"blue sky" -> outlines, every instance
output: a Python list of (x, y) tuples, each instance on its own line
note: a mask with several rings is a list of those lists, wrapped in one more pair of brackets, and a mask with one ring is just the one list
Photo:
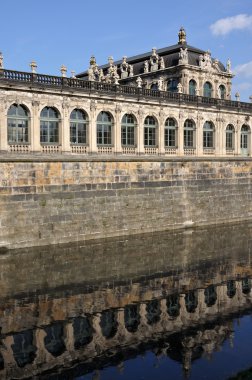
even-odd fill
[(177, 43), (178, 30), (182, 25), (186, 30), (188, 44), (205, 50), (210, 50), (213, 56), (226, 64), (227, 58), (231, 59), (232, 69), (236, 74), (233, 84), (233, 97), (238, 90), (243, 101), (249, 101), (249, 97), (252, 93), (252, 0), (212, 0), (208, 1), (198, 0), (126, 0), (122, 1), (80, 0), (12, 0), (11, 2), (2, 0), (0, 10), (1, 14), (0, 31), (0, 49), (3, 53), (5, 68), (23, 71), (30, 71), (29, 63), (34, 59), (38, 64), (37, 72), (54, 75), (60, 75), (59, 67), (63, 64), (68, 67), (68, 76), (73, 69), (77, 74), (88, 68), (90, 56), (94, 54), (98, 64), (107, 63), (107, 58), (111, 55), (116, 59), (121, 59), (123, 55), (130, 56), (150, 51), (152, 47), (160, 48)]

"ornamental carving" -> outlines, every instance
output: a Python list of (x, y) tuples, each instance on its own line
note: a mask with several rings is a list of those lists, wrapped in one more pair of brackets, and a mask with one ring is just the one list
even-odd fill
[(205, 52), (204, 55), (200, 55), (199, 58), (199, 66), (203, 69), (210, 70), (210, 72), (213, 68), (212, 63), (211, 53), (209, 50)]
[(154, 72), (155, 71), (165, 69), (165, 67), (164, 58), (159, 56), (156, 51), (156, 48), (153, 48), (152, 51), (149, 61), (147, 59), (144, 63), (144, 73)]
[(133, 66), (128, 63), (127, 61), (127, 57), (125, 55), (122, 59), (122, 62), (120, 66), (121, 79), (122, 79), (133, 76), (134, 75), (133, 70)]
[(180, 48), (179, 57), (179, 64), (188, 64), (188, 52), (187, 48), (183, 49), (184, 48)]

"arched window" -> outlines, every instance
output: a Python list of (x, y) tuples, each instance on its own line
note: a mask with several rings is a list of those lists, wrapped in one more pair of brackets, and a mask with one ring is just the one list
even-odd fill
[(7, 114), (7, 122), (8, 138), (8, 142), (9, 144), (22, 143), (28, 143), (28, 128), (29, 114), (26, 108), (22, 105), (13, 104), (10, 107)]
[(233, 298), (235, 296), (236, 292), (236, 282), (233, 280), (228, 280), (227, 283), (227, 294), (229, 298)]
[(130, 114), (125, 114), (122, 119), (121, 128), (121, 142), (122, 146), (133, 146), (137, 145), (135, 143), (136, 136), (135, 138), (136, 130), (136, 126), (137, 124), (134, 115)]
[(194, 148), (195, 144), (195, 124), (193, 120), (187, 119), (184, 124), (184, 147), (187, 148)]
[(212, 122), (207, 121), (204, 123), (203, 130), (203, 148), (213, 148), (214, 146), (214, 126)]
[(190, 290), (185, 296), (185, 301), (186, 309), (188, 313), (194, 313), (197, 308), (198, 304), (198, 296), (196, 291)]
[(189, 81), (189, 94), (192, 95), (196, 95), (196, 89), (197, 85), (195, 79), (194, 81), (193, 79)]
[(70, 143), (73, 144), (87, 144), (87, 138), (88, 122), (88, 118), (86, 113), (81, 110), (77, 109), (75, 109), (71, 112), (70, 119)]
[(229, 124), (226, 129), (226, 149), (234, 149), (234, 131), (235, 133), (234, 126), (230, 124)]
[(204, 97), (208, 97), (211, 98), (212, 96), (212, 86), (210, 82), (206, 82), (204, 85), (203, 94)]
[(156, 146), (156, 135), (157, 123), (154, 117), (150, 116), (148, 116), (145, 118), (144, 127), (144, 145), (148, 147), (149, 146)]
[(219, 95), (220, 99), (225, 99), (226, 97), (226, 89), (224, 85), (220, 85), (219, 88)]
[(125, 326), (128, 331), (132, 333), (137, 331), (137, 329), (140, 323), (140, 316), (139, 309), (139, 305), (135, 304), (130, 304), (132, 305), (126, 305), (124, 309), (124, 316)]
[(244, 124), (241, 129), (240, 140), (240, 144), (241, 154), (245, 156), (246, 156), (249, 154), (250, 146), (249, 136), (250, 134), (250, 128), (249, 126)]
[(100, 112), (97, 118), (97, 145), (112, 145), (112, 135), (113, 119), (112, 115), (107, 112), (101, 111), (103, 112)]
[(157, 299), (153, 299), (153, 300), (147, 303), (146, 306), (146, 315), (147, 323), (151, 325), (157, 323), (160, 319), (161, 311), (159, 302)]
[(249, 294), (251, 290), (251, 280), (248, 278), (244, 278), (246, 279), (242, 279), (242, 290), (243, 294)]
[(40, 142), (48, 144), (53, 143), (58, 143), (59, 141), (59, 116), (58, 111), (54, 108), (50, 107), (46, 107), (41, 111), (40, 118)]
[(118, 324), (117, 318), (115, 310), (111, 309), (104, 311), (101, 316), (100, 323), (102, 333), (105, 338), (109, 339), (113, 337), (116, 333), (117, 332)]
[(168, 296), (166, 300), (167, 310), (168, 313), (170, 317), (174, 317), (174, 318), (178, 316), (180, 311), (179, 295), (175, 294), (171, 294), (173, 295)]
[(176, 147), (176, 139), (177, 141), (176, 134), (176, 121), (172, 118), (167, 118), (167, 119), (165, 123), (165, 131), (164, 129), (165, 135), (164, 137), (165, 141), (165, 147)]
[(158, 84), (156, 83), (152, 83), (150, 88), (151, 90), (155, 90), (158, 91)]
[(177, 92), (178, 80), (176, 79), (169, 79), (167, 83), (167, 91), (172, 92)]
[(212, 285), (211, 285), (207, 287), (204, 292), (205, 298), (205, 302), (208, 307), (210, 307), (214, 305), (217, 299), (217, 295), (215, 287)]

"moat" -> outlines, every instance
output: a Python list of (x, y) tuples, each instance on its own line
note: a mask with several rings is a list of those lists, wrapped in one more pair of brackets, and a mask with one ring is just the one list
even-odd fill
[(1, 250), (0, 255), (0, 324), (1, 330), (0, 353), (0, 379), (12, 379), (140, 380), (165, 379), (237, 379), (240, 372), (248, 380), (252, 372), (251, 344), (252, 330), (252, 222), (241, 224), (182, 230), (96, 240), (86, 242), (10, 250)]

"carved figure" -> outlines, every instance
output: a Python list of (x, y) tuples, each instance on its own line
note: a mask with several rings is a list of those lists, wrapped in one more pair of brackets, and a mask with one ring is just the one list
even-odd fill
[(136, 81), (138, 89), (139, 88), (143, 87), (142, 86), (142, 80), (139, 76)]
[(159, 62), (160, 64), (160, 69), (165, 69), (164, 59), (165, 58), (161, 57)]
[(188, 52), (187, 48), (184, 49), (180, 48), (179, 59), (179, 64), (187, 64), (188, 62)]
[(133, 65), (129, 65), (129, 75), (131, 78), (134, 74), (133, 69)]
[(161, 91), (163, 90), (163, 79), (161, 76), (158, 80), (158, 90)]
[(0, 53), (0, 67), (2, 70), (3, 66), (3, 55), (1, 51)]
[(229, 73), (231, 73), (231, 60), (228, 58), (226, 66), (226, 71)]
[(149, 71), (149, 64), (147, 60), (144, 62), (144, 73), (148, 73)]

